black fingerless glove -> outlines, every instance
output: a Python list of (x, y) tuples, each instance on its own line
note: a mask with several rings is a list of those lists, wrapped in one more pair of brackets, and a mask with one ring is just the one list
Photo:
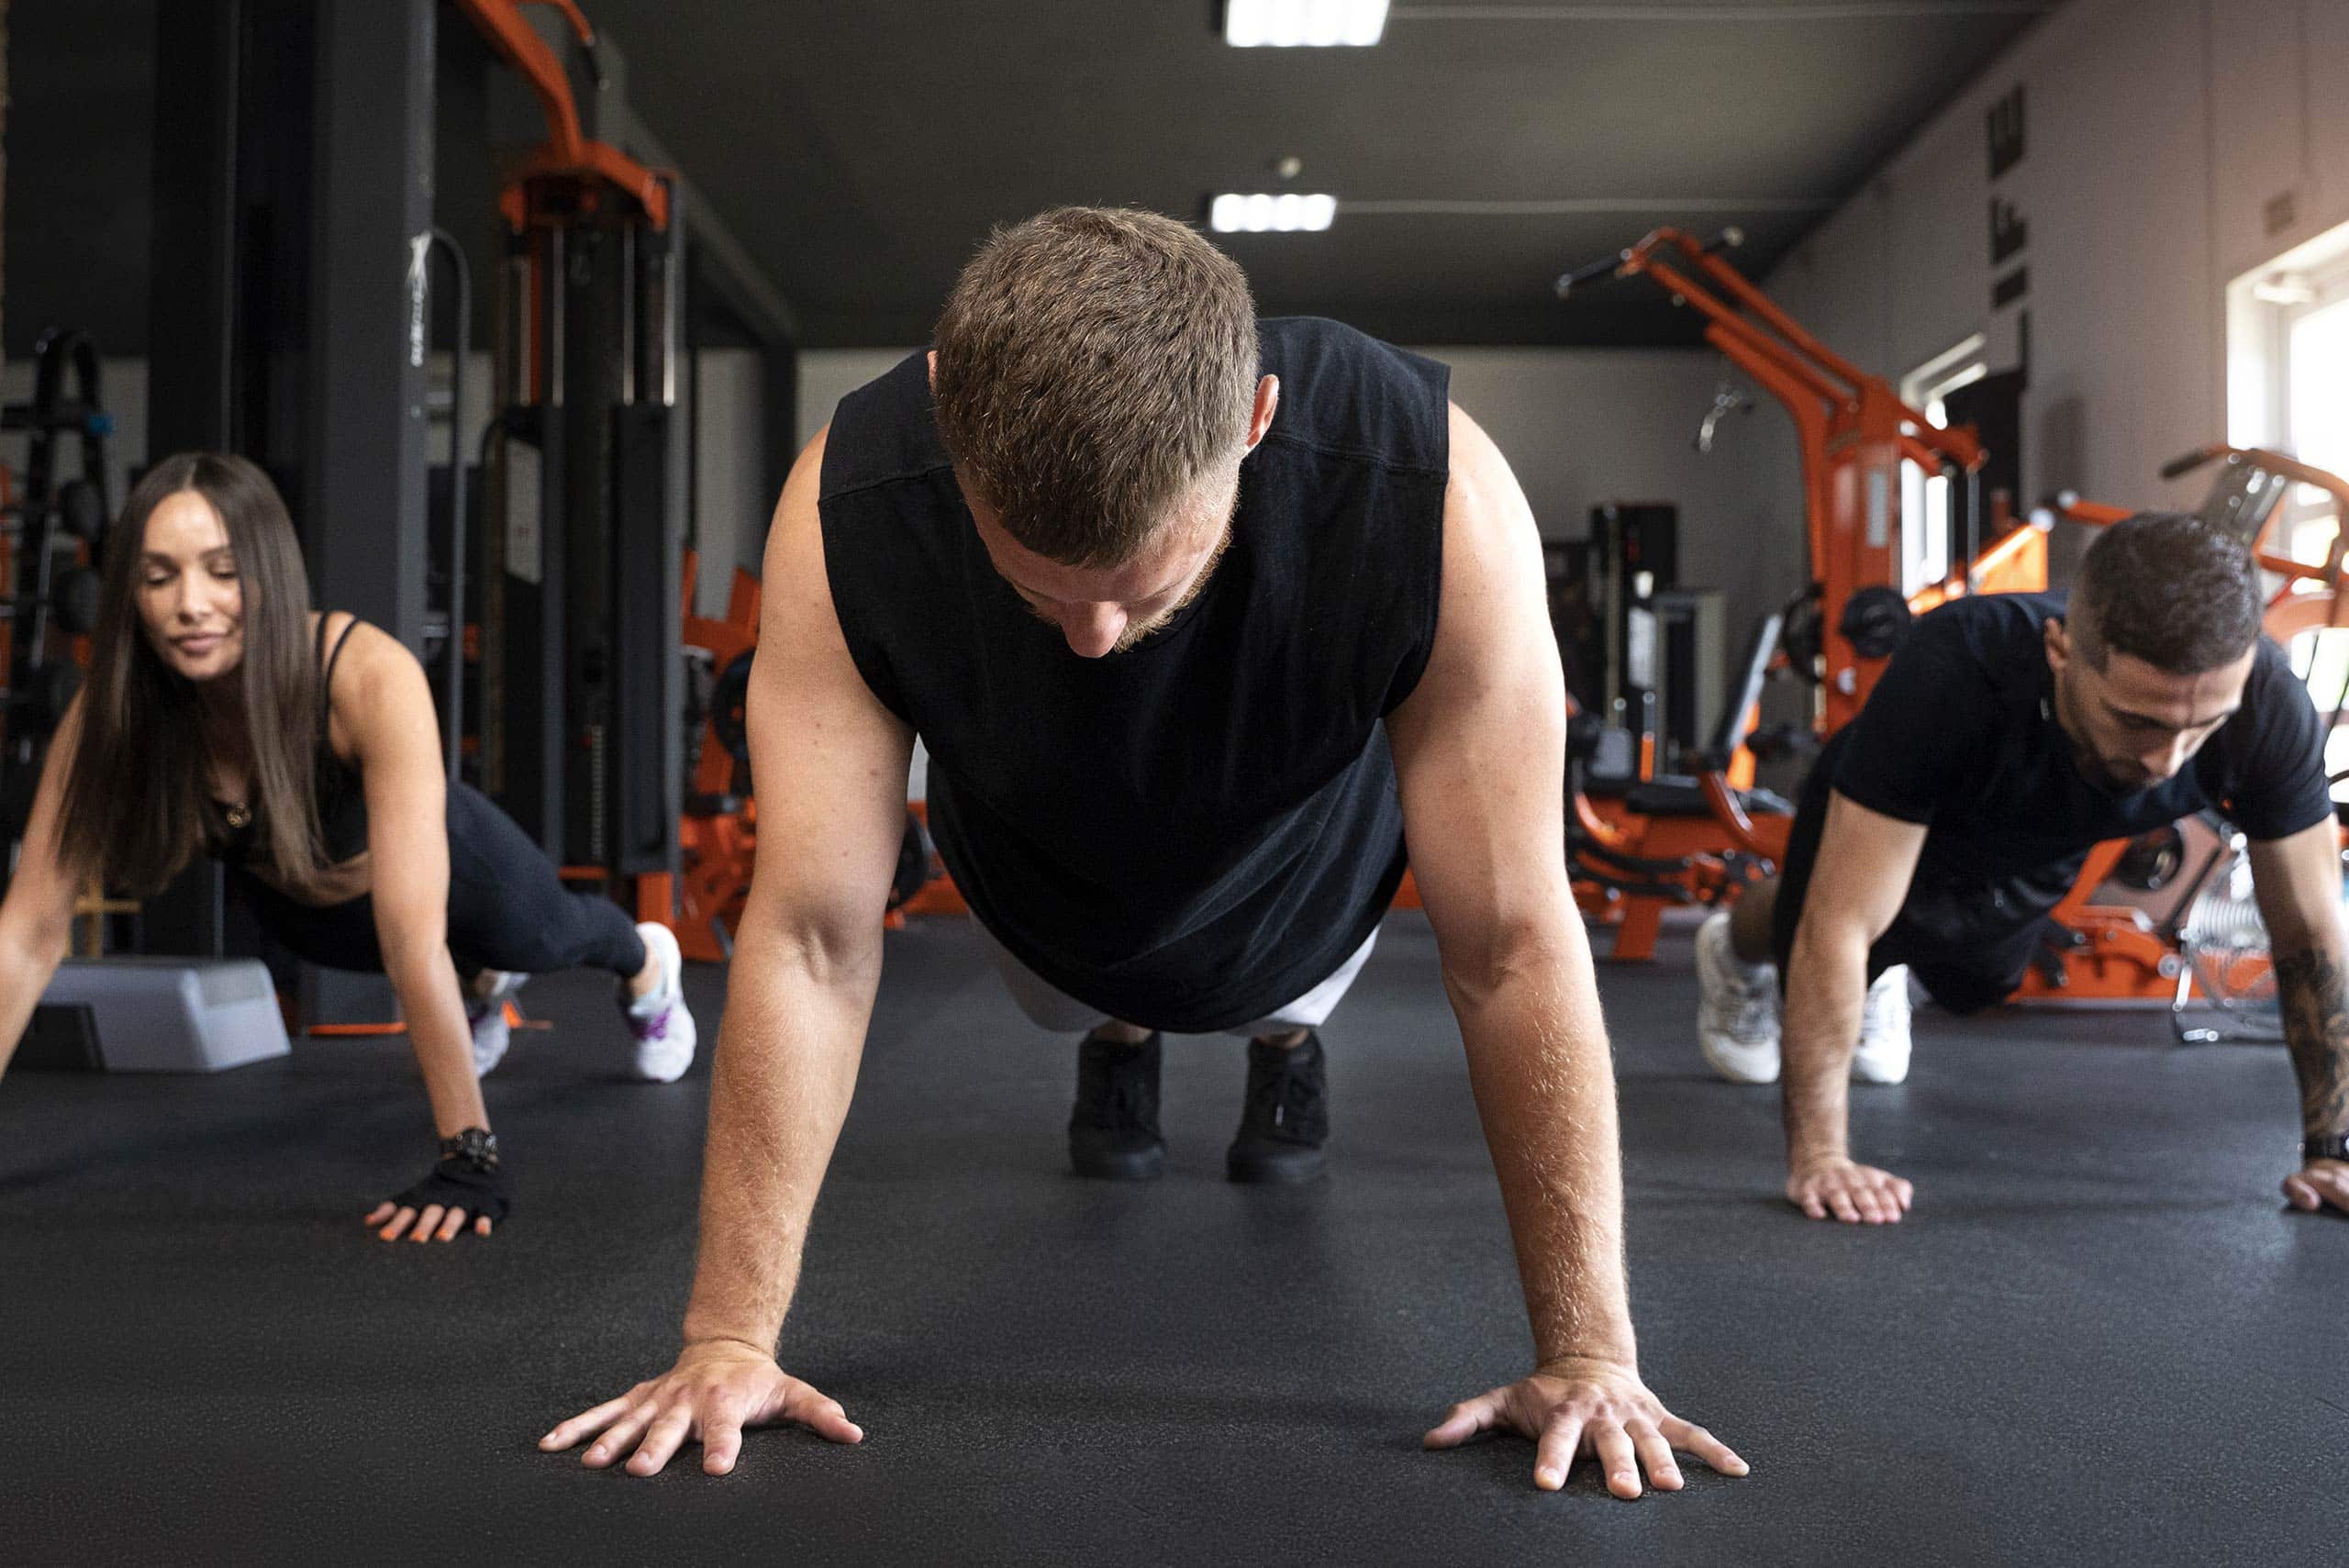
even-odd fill
[(457, 1136), (440, 1140), (440, 1157), (428, 1174), (390, 1200), (395, 1205), (421, 1210), (432, 1205), (463, 1209), (470, 1215), (502, 1224), (510, 1211), (510, 1195), (507, 1175), (501, 1166), (495, 1136), (482, 1129), (467, 1129)]

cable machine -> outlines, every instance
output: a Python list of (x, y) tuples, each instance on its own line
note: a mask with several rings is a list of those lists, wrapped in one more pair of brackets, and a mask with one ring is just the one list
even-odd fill
[[(481, 585), (479, 760), (483, 784), (573, 878), (604, 881), (650, 920), (672, 917), (683, 788), (683, 668), (678, 656), (686, 467), (685, 422), (677, 415), (684, 250), (674, 182), (583, 133), (564, 62), (521, 15), (518, 0), (458, 0), (495, 51), (521, 75), (539, 101), (550, 136), (512, 171), (498, 198), (507, 241), (496, 297), (495, 386)], [(556, 2), (592, 61), (596, 35), (573, 4)]]

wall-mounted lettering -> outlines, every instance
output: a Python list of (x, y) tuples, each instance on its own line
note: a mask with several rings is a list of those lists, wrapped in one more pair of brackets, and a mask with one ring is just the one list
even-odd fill
[(1990, 254), (1993, 267), (2002, 264), (2024, 249), (2028, 237), (2028, 225), (2013, 204), (1994, 196), (1990, 203)]
[(1993, 182), (2021, 161), (2025, 153), (2024, 89), (2020, 84), (1994, 104), (1987, 115), (1990, 176)]
[[(2026, 146), (2023, 85), (2020, 83), (1992, 104), (1986, 117), (1989, 178), (1993, 185), (2023, 160)], [(2019, 206), (1994, 194), (1989, 202), (1989, 261), (1993, 273), (2021, 255), (2027, 247), (2029, 226)], [(2018, 264), (2003, 275), (1995, 277), (1991, 292), (1991, 308), (1996, 311), (2022, 298), (2028, 290), (2028, 269)]]

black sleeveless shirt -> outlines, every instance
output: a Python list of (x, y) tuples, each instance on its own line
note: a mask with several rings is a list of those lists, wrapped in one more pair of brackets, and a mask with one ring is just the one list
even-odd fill
[[(330, 685), (333, 670), (358, 619), (348, 621), (330, 651), (325, 642), (328, 614), (320, 614), (317, 629), (315, 653), (320, 666), (318, 729), (313, 762), (314, 786), (326, 864), (337, 865), (355, 858), (368, 848), (367, 817), (362, 782), (358, 773), (333, 751), (329, 738)], [(236, 870), (267, 862), (268, 855), (262, 840), (263, 804), (255, 798), (249, 804), (243, 826), (229, 826), (228, 803), (213, 801), (213, 816), (217, 819), (207, 836), (206, 852)]]
[(1401, 816), (1382, 719), (1415, 688), (1435, 637), (1448, 449), (1448, 370), (1329, 321), (1298, 317), (1261, 323), (1263, 368), (1282, 384), (1271, 432), (1243, 462), (1231, 542), (1200, 595), (1134, 649), (1098, 659), (1081, 658), (992, 570), (936, 431), (923, 353), (842, 400), (830, 427), (818, 494), (828, 578), (847, 648), (868, 686), (929, 748), (929, 820), (946, 866), (977, 917), (1008, 950), (1057, 989), (1116, 1017), (1179, 1032), (1212, 1032), (1264, 1016), (1319, 984), (1374, 931), (1405, 869)]

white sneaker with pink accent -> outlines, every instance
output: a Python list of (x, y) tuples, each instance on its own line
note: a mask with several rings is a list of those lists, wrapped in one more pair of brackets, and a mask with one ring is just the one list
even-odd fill
[(510, 1045), (510, 1022), (507, 1015), (507, 1002), (531, 977), (524, 973), (484, 970), (467, 988), (465, 1009), (472, 1038), (473, 1057), (477, 1077), (485, 1076), (499, 1064)]
[(674, 934), (666, 925), (646, 921), (635, 927), (659, 973), (654, 986), (641, 996), (632, 995), (624, 981), (619, 993), (620, 1007), (633, 1040), (630, 1068), (639, 1078), (658, 1083), (674, 1082), (686, 1072), (694, 1058), (697, 1041), (696, 1026), (685, 1003), (682, 989), (682, 954)]

